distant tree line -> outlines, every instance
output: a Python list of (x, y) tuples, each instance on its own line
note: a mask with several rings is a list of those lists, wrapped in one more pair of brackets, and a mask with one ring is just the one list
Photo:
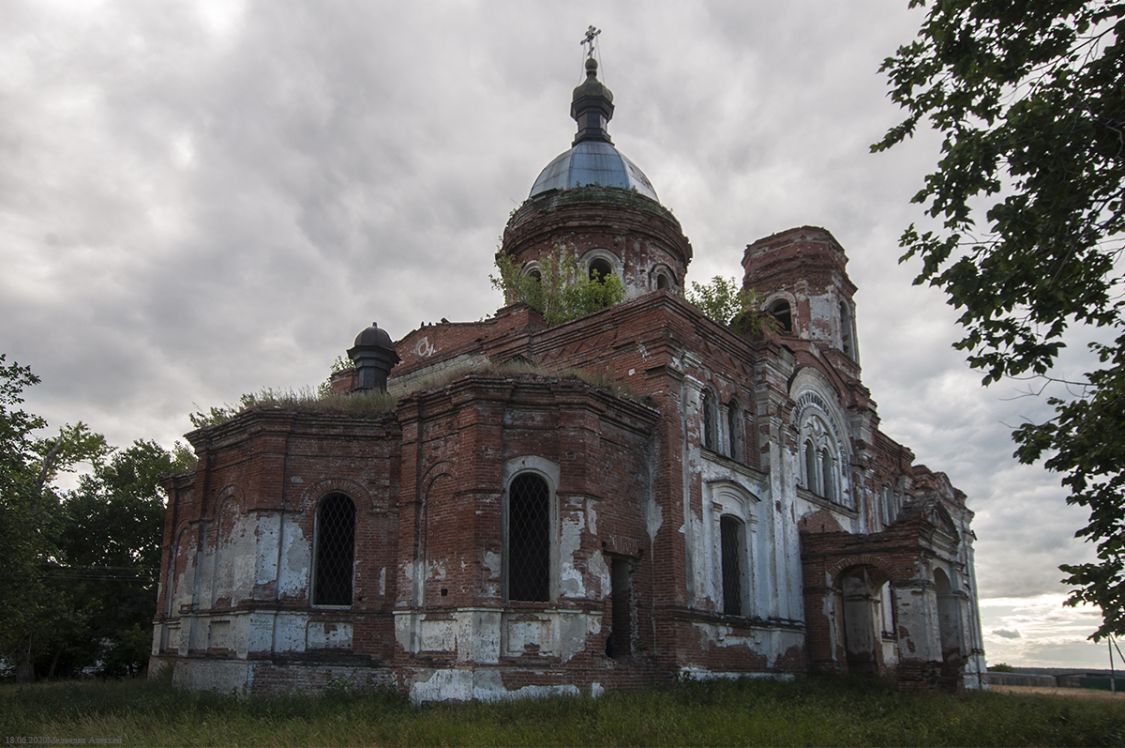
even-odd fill
[[(152, 441), (138, 440), (125, 449), (116, 449), (81, 422), (50, 431), (45, 419), (22, 409), (24, 390), (40, 381), (30, 370), (0, 355), (0, 550), (0, 674), (26, 680), (76, 675), (85, 672), (116, 677), (144, 672), (150, 649), (161, 553), (161, 537), (164, 506), (160, 491), (161, 477), (191, 468), (195, 460), (186, 446), (178, 443), (171, 452)], [(81, 469), (76, 488), (64, 489), (57, 483), (61, 474)]]

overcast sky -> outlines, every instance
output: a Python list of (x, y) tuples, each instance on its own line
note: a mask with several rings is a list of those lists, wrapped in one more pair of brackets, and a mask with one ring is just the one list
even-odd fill
[(57, 425), (81, 419), (119, 445), (150, 437), (168, 445), (190, 428), (187, 414), (266, 387), (301, 388), (323, 380), (331, 363), (373, 319), (398, 339), (424, 321), (480, 319), (502, 304), (487, 278), (504, 224), (545, 164), (571, 144), (570, 91), (583, 78), (580, 38), (590, 23), (601, 28), (601, 77), (615, 92), (614, 143), (643, 169), (694, 245), (689, 281), (739, 275), (745, 244), (785, 228), (815, 224), (830, 229), (848, 252), (856, 296), (861, 361), (886, 433), (914, 449), (919, 462), (947, 473), (976, 511), (977, 565), (988, 659), (1020, 664), (1107, 666), (1104, 648), (1085, 643), (1097, 615), (1063, 607), (1058, 564), (1092, 557), (1073, 536), (1085, 515), (1066, 505), (1056, 477), (1013, 461), (1010, 428), (1045, 411), (1041, 398), (1022, 397), (1019, 382), (983, 388), (952, 346), (959, 333), (939, 291), (910, 285), (917, 266), (897, 264), (899, 234), (921, 211), (907, 202), (936, 156), (938, 140), (928, 133), (888, 154), (870, 155), (867, 147), (900, 118), (877, 71), (881, 60), (912, 38), (922, 16), (900, 0), (829, 2), (425, 2), (79, 2), (7, 0), (0, 34), (0, 349), (44, 379), (28, 396), (28, 407)]

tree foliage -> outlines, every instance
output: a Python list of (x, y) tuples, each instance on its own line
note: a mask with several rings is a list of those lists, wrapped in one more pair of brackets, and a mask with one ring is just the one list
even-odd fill
[(698, 308), (708, 318), (724, 326), (729, 326), (738, 331), (760, 336), (766, 330), (775, 328), (773, 318), (758, 309), (758, 297), (754, 290), (741, 288), (733, 277), (714, 276), (706, 285), (693, 281), (686, 295), (687, 300)]
[(558, 248), (554, 253), (543, 256), (538, 261), (537, 274), (525, 273), (507, 253), (498, 253), (495, 261), (497, 273), (489, 277), (493, 287), (503, 292), (508, 303), (524, 302), (541, 313), (549, 324), (559, 324), (600, 310), (621, 302), (625, 296), (625, 288), (620, 278), (614, 272), (601, 277), (595, 272), (588, 275), (581, 271), (573, 252)]
[(922, 205), (936, 229), (922, 230), (912, 224), (902, 235), (903, 259), (922, 262), (916, 281), (944, 289), (966, 333), (957, 344), (988, 384), (1005, 377), (1040, 377), (1051, 383), (1060, 351), (1077, 331), (1092, 331), (1088, 344), (1098, 362), (1085, 378), (1047, 400), (1055, 414), (1046, 422), (1025, 424), (1014, 432), (1019, 460), (1030, 463), (1045, 457), (1047, 468), (1060, 472), (1071, 503), (1090, 509), (1090, 522), (1077, 535), (1097, 544), (1097, 562), (1062, 566), (1072, 590), (1068, 604), (1091, 603), (1101, 606), (1105, 619), (1093, 638), (1125, 633), (1125, 335), (1122, 311), (1123, 190), (1125, 138), (1125, 3), (1060, 0), (942, 0), (930, 5), (917, 38), (884, 62), (893, 100), (908, 113), (872, 150), (887, 150), (912, 135), (924, 119), (943, 134), (940, 159), (912, 201)]
[[(147, 663), (159, 565), (163, 507), (158, 487), (161, 476), (189, 468), (193, 458), (181, 444), (171, 453), (152, 442), (139, 441), (118, 452), (82, 423), (65, 426), (52, 436), (40, 436), (47, 426), (45, 420), (22, 409), (24, 391), (39, 381), (29, 368), (10, 362), (0, 353), (0, 545), (6, 556), (0, 567), (0, 659), (14, 665), (20, 678), (73, 674), (92, 665), (107, 674), (136, 673)], [(81, 464), (87, 467), (74, 490), (64, 490), (55, 483), (58, 475)]]
[(739, 315), (751, 308), (753, 299), (752, 294), (741, 289), (734, 278), (726, 278), (722, 276), (714, 276), (708, 284), (702, 284), (693, 281), (686, 295), (687, 300), (696, 306), (708, 318), (722, 325), (729, 325)]
[(103, 674), (125, 675), (143, 672), (151, 645), (151, 620), (154, 613), (161, 556), (161, 534), (165, 509), (160, 488), (163, 477), (190, 469), (195, 458), (179, 443), (171, 453), (152, 441), (138, 440), (127, 448), (115, 451), (80, 478), (79, 487), (64, 496), (57, 536), (57, 563), (48, 568), (57, 592), (81, 601), (84, 629), (61, 645), (86, 657), (68, 663), (70, 669), (97, 661)]

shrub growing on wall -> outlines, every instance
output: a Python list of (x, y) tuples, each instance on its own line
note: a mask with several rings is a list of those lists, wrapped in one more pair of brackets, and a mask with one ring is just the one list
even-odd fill
[(549, 324), (560, 324), (600, 310), (621, 302), (625, 296), (625, 288), (620, 278), (612, 273), (602, 276), (595, 272), (589, 275), (580, 272), (577, 259), (572, 252), (558, 247), (554, 252), (541, 257), (538, 262), (538, 275), (526, 274), (506, 253), (499, 253), (496, 258), (497, 274), (489, 276), (494, 288), (503, 292), (507, 303), (523, 302), (540, 312)]

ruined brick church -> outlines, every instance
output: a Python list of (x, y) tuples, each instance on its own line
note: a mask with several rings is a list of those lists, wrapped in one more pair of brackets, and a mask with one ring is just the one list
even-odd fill
[(572, 147), (547, 165), (507, 224), (499, 251), (531, 277), (561, 248), (577, 257), (581, 273), (619, 278), (626, 290), (623, 302), (555, 326), (525, 303), (511, 303), (481, 322), (425, 324), (396, 342), (376, 326), (364, 329), (348, 352), (356, 368), (334, 376), (333, 390), (386, 403), (379, 409), (256, 408), (187, 435), (200, 460), (194, 473), (169, 478), (161, 580), (150, 669), (186, 686), (248, 693), (314, 689), (335, 682), (398, 687), (416, 701), (503, 698), (633, 687), (685, 678), (782, 677), (822, 671), (887, 674), (906, 686), (977, 687), (984, 667), (973, 557), (972, 512), (944, 474), (915, 463), (911, 450), (880, 431), (875, 404), (861, 381), (855, 307), (843, 247), (822, 227), (792, 228), (750, 243), (743, 256), (743, 287), (754, 290), (770, 325), (756, 331), (712, 322), (682, 296), (693, 248), (643, 172), (613, 145), (606, 129), (615, 107), (591, 57), (570, 109), (579, 126)]

